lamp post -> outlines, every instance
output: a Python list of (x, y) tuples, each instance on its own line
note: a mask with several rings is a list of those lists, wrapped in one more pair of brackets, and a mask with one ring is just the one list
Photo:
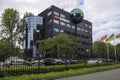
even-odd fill
[(90, 49), (86, 49), (86, 52), (88, 53), (89, 59), (91, 55), (90, 54)]
[(67, 47), (66, 54), (66, 70), (68, 70), (68, 66), (67, 62), (68, 58), (68, 49)]

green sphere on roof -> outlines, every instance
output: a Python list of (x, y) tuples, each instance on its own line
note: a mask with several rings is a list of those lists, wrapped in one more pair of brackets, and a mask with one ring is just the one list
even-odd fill
[(83, 20), (84, 14), (80, 9), (76, 8), (72, 10), (71, 13), (71, 17), (72, 21), (76, 24), (78, 24)]

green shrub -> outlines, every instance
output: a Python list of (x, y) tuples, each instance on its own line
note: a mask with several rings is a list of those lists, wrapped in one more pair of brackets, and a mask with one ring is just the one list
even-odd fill
[[(55, 66), (25, 66), (17, 67), (5, 68), (1, 68), (1, 72), (0, 70), (1, 73), (0, 75), (1, 77), (8, 76), (15, 76), (25, 74), (34, 74), (43, 73), (56, 72), (65, 71), (66, 69), (66, 65), (57, 65)], [(85, 63), (87, 64), (72, 64), (68, 65), (68, 69), (79, 69), (87, 67), (88, 68), (100, 66), (105, 66), (106, 64), (107, 63), (95, 64), (89, 64)]]
[(12, 76), (8, 77), (0, 78), (0, 80), (52, 80), (56, 78), (65, 77), (76, 75), (84, 74), (89, 73), (101, 71), (112, 69), (116, 68), (120, 68), (120, 64), (117, 64), (113, 65), (101, 66), (89, 68), (77, 69), (76, 70), (72, 69), (71, 69), (67, 71), (55, 72), (51, 72), (44, 74), (45, 73), (37, 74), (27, 75), (25, 74), (21, 76), (17, 76), (16, 78), (16, 76)]

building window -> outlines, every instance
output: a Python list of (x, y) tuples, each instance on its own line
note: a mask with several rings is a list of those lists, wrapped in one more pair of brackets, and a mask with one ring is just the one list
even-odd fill
[(51, 19), (47, 22), (50, 23), (52, 22), (52, 19)]
[(59, 21), (54, 19), (53, 22), (57, 24), (59, 24)]
[(72, 29), (75, 29), (75, 26), (72, 26)]
[(85, 27), (89, 27), (88, 24), (85, 24)]
[(89, 31), (90, 34), (93, 34), (91, 33), (93, 32)]
[(88, 30), (85, 30), (85, 32), (88, 32)]
[(65, 30), (60, 30), (61, 33), (65, 32), (63, 31)]
[(66, 24), (66, 26), (70, 28), (72, 26), (70, 24)]
[(65, 18), (65, 15), (61, 14), (60, 13), (60, 17)]
[(82, 29), (80, 30), (84, 32), (84, 29)]
[(55, 11), (54, 10), (53, 14), (59, 16), (59, 13)]
[(59, 29), (57, 28), (52, 29), (56, 32), (59, 32)]
[(49, 16), (53, 13), (52, 12), (53, 11), (48, 12), (47, 16)]
[(90, 26), (89, 24), (89, 28), (92, 28), (91, 24)]
[(77, 30), (80, 30), (79, 26), (78, 28), (77, 26)]
[(65, 26), (65, 23), (64, 22), (60, 22), (61, 25), (64, 26)]
[(41, 32), (39, 31), (41, 30), (36, 30), (37, 33)]

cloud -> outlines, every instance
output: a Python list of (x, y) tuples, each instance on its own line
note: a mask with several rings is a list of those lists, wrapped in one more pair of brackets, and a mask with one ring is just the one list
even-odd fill
[(36, 15), (37, 15), (45, 9), (52, 5), (55, 5), (68, 11), (69, 11), (74, 8), (75, 8), (78, 3), (77, 4), (77, 0), (69, 0), (69, 3), (68, 0), (1, 0), (0, 7), (1, 7), (0, 10), (0, 15), (4, 10), (4, 9), (8, 8), (8, 7), (17, 9), (20, 13), (20, 15), (22, 15), (26, 12), (29, 11), (27, 12), (32, 12)]
[[(8, 8), (8, 7), (17, 9), (19, 11), (21, 18), (25, 12), (31, 12), (35, 14), (36, 15), (37, 15), (41, 12), (47, 8), (52, 5), (54, 5), (63, 9), (69, 12), (74, 8), (77, 8), (75, 7), (82, 9), (82, 10), (84, 13), (84, 18), (91, 22), (92, 22), (93, 28), (93, 42), (100, 38), (102, 36), (107, 33), (110, 34), (114, 32), (116, 33), (114, 34), (118, 34), (120, 29), (119, 26), (120, 28), (120, 0), (93, 0), (95, 1), (91, 0), (68, 0), (70, 1), (66, 0), (1, 0), (0, 7), (0, 14), (3, 13), (4, 9)], [(0, 16), (1, 18), (1, 14)]]
[(99, 39), (106, 34), (110, 35), (111, 34), (114, 32), (116, 33), (114, 34), (118, 34), (120, 29), (120, 9), (119, 11), (120, 7), (120, 1), (118, 0), (103, 0), (105, 1), (101, 0), (93, 0), (95, 1), (91, 0), (84, 0), (84, 5), (83, 3), (82, 8), (83, 12), (84, 10), (85, 18), (91, 21), (93, 25), (93, 42)]

